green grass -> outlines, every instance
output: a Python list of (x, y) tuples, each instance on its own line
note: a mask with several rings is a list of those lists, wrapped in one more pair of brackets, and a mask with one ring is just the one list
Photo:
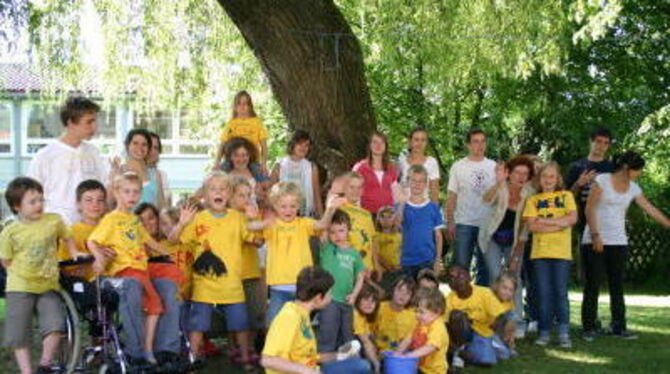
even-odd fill
[[(669, 345), (670, 339), (670, 302), (666, 302), (659, 306), (628, 306), (627, 313), (629, 328), (639, 334), (639, 340), (625, 341), (610, 337), (601, 337), (589, 344), (580, 339), (577, 323), (580, 319), (579, 302), (571, 302), (571, 315), (574, 349), (564, 350), (554, 346), (536, 347), (529, 338), (518, 343), (519, 357), (505, 362), (491, 369), (477, 368), (467, 368), (464, 373), (558, 373), (562, 374), (571, 373), (661, 373), (668, 372), (670, 365)], [(221, 357), (210, 361), (207, 368), (199, 372), (204, 374), (227, 373), (242, 373), (244, 372), (228, 365), (225, 358)], [(16, 369), (10, 352), (3, 348), (0, 352), (0, 373), (15, 373)], [(601, 302), (599, 314), (605, 323), (608, 319), (609, 307)], [(4, 326), (4, 299), (0, 299), (0, 321)], [(606, 295), (602, 295), (601, 301), (606, 301)]]

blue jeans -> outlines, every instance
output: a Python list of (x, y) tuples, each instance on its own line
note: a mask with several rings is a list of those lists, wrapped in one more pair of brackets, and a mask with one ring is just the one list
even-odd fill
[(530, 321), (538, 321), (538, 308), (536, 284), (535, 274), (531, 259), (530, 258), (530, 248), (528, 244), (531, 241), (530, 236), (524, 251), (523, 262), (521, 270), (521, 275), (524, 286), (526, 290), (524, 304), (526, 318)]
[(558, 325), (558, 335), (569, 334), (569, 315), (568, 284), (571, 261), (560, 259), (532, 259), (535, 274), (537, 287), (538, 309), (538, 328), (540, 336), (548, 336), (552, 330), (553, 322), (556, 321)]
[(466, 269), (470, 270), (473, 254), (476, 256), (476, 277), (475, 284), (482, 286), (489, 286), (489, 278), (483, 255), (478, 245), (478, 239), (479, 227), (468, 225), (456, 224), (456, 236), (454, 245), (455, 249), (455, 263), (465, 267)]
[(434, 263), (435, 262), (425, 262), (420, 264), (414, 265), (404, 265), (401, 267), (401, 271), (403, 275), (411, 276), (414, 280), (415, 279), (420, 271), (426, 268), (431, 269), (433, 269)]
[(266, 323), (268, 328), (269, 328), (273, 320), (286, 302), (295, 301), (295, 293), (291, 292), (275, 290), (270, 287), (269, 295), (270, 293), (270, 299), (266, 319)]
[(345, 360), (337, 361), (332, 361), (321, 365), (321, 372), (325, 374), (367, 374), (372, 373), (371, 367), (368, 361), (357, 357), (353, 357)]
[[(139, 358), (144, 357), (144, 323), (145, 315), (142, 309), (142, 298), (143, 288), (137, 280), (130, 278), (113, 278), (104, 280), (113, 286), (119, 297), (119, 316), (122, 322), (125, 335), (125, 351), (130, 357)], [(167, 279), (160, 278), (151, 280), (163, 301), (164, 312), (160, 316), (157, 327), (154, 346), (154, 352), (166, 352), (179, 353), (181, 349), (179, 323), (181, 302), (176, 297), (178, 288), (174, 282)]]
[[(513, 248), (512, 245), (501, 245), (492, 240), (490, 240), (487, 251), (483, 254), (486, 264), (489, 277), (492, 283), (496, 281), (500, 274), (505, 264), (509, 264)], [(522, 285), (520, 275), (517, 279), (517, 285), (514, 296), (515, 314), (515, 320), (521, 320), (523, 316), (523, 308)]]

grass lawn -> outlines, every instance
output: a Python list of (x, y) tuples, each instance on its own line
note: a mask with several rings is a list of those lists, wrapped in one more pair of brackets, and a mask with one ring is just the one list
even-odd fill
[[(520, 342), (518, 348), (520, 356), (491, 369), (479, 368), (467, 368), (464, 373), (501, 373), (505, 372), (526, 373), (659, 373), (670, 372), (670, 297), (628, 296), (628, 304), (627, 312), (629, 328), (638, 333), (640, 339), (633, 341), (624, 341), (610, 337), (602, 337), (591, 343), (586, 343), (579, 338), (579, 332), (577, 324), (580, 319), (580, 294), (571, 293), (571, 319), (573, 323), (573, 350), (564, 350), (554, 346), (542, 347), (535, 346), (530, 338)], [(221, 373), (243, 373), (227, 364), (224, 358), (211, 359), (206, 368), (199, 372), (208, 374)], [(10, 352), (3, 348), (0, 352), (0, 373), (13, 373), (17, 372)], [(600, 316), (607, 322), (609, 314), (606, 295), (601, 295)], [(0, 323), (4, 326), (4, 299), (0, 299)]]

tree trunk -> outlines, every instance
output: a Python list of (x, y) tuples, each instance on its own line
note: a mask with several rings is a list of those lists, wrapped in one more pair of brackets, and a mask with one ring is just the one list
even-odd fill
[(274, 94), (279, 102), (291, 128), (307, 130), (314, 140), (312, 157), (332, 174), (339, 173), (350, 168), (353, 163), (364, 156), (369, 134), (377, 127), (364, 72), (363, 59), (359, 43), (343, 16), (331, 0), (217, 0), (241, 32), (247, 43), (253, 50), (270, 82)]

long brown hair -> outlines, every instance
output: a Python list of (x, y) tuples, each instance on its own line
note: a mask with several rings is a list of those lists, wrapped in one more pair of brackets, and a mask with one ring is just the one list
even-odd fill
[(386, 135), (378, 131), (374, 131), (371, 135), (369, 139), (367, 150), (367, 160), (370, 167), (373, 167), (373, 157), (370, 145), (373, 138), (378, 137), (382, 139), (385, 145), (385, 149), (382, 158), (382, 167), (385, 172), (388, 168), (390, 161), (388, 140)]
[(252, 99), (250, 95), (246, 90), (242, 90), (237, 93), (234, 98), (232, 110), (232, 118), (236, 118), (238, 116), (236, 111), (236, 107), (242, 97), (246, 97), (249, 104), (249, 110), (251, 117), (255, 117), (257, 116), (255, 112)]

